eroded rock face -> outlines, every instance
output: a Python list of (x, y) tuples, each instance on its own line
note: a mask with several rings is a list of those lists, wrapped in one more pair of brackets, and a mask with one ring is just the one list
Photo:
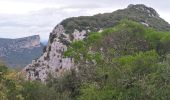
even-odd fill
[[(26, 78), (29, 80), (39, 80), (43, 82), (45, 82), (48, 77), (49, 73), (50, 74), (55, 77), (60, 76), (63, 71), (68, 70), (74, 67), (74, 60), (71, 58), (65, 58), (63, 55), (63, 54), (67, 49), (67, 44), (65, 44), (65, 42), (69, 43), (73, 41), (76, 41), (84, 39), (86, 34), (86, 31), (79, 32), (78, 30), (75, 30), (75, 32), (71, 34), (65, 34), (65, 31), (62, 25), (57, 25), (54, 29), (50, 35), (50, 39), (47, 46), (45, 51), (44, 54), (38, 59), (31, 62), (33, 63), (28, 65), (24, 68), (23, 72), (26, 74)], [(70, 35), (74, 36), (73, 37), (73, 40), (70, 39)]]
[(39, 35), (33, 35), (35, 36), (23, 37), (25, 38), (12, 39), (8, 39), (0, 38), (0, 59), (3, 59), (6, 64), (10, 67), (14, 68), (19, 67), (24, 67), (32, 61), (32, 59), (36, 59), (38, 57), (42, 54), (43, 48), (44, 46), (40, 43), (40, 39)]
[(40, 41), (40, 37), (37, 35), (33, 36), (27, 37), (24, 38), (14, 39), (6, 39), (0, 38), (0, 57), (5, 56), (5, 54), (12, 51), (16, 51), (19, 52), (23, 50), (24, 49), (32, 49), (36, 47), (40, 47), (41, 45)]

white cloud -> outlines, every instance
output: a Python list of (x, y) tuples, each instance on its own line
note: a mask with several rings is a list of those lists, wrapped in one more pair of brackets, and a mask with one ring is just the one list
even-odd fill
[(45, 9), (33, 12), (28, 14), (20, 15), (0, 15), (0, 37), (7, 38), (18, 38), (33, 35), (38, 34), (40, 35), (42, 40), (47, 40), (48, 38), (49, 33), (50, 33), (57, 23), (61, 22), (62, 20), (71, 16), (87, 15), (88, 12), (81, 9), (73, 9), (73, 10), (69, 8), (60, 9), (52, 8), (48, 8), (46, 9)]

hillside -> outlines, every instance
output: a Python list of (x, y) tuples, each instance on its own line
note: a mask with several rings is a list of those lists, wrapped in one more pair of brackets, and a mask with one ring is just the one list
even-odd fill
[(38, 80), (44, 81), (48, 78), (48, 74), (53, 74), (54, 76), (58, 75), (57, 76), (61, 74), (64, 70), (69, 69), (74, 67), (74, 62), (72, 58), (65, 58), (63, 54), (67, 49), (71, 42), (76, 41), (82, 40), (86, 38), (86, 36), (88, 36), (90, 32), (102, 31), (103, 29), (116, 26), (120, 21), (121, 20), (126, 19), (138, 22), (142, 24), (147, 27), (156, 28), (154, 29), (162, 31), (160, 30), (168, 31), (170, 26), (168, 23), (161, 18), (159, 16), (155, 10), (153, 8), (147, 7), (144, 5), (130, 5), (126, 8), (121, 10), (118, 10), (112, 13), (100, 14), (92, 16), (84, 17), (69, 18), (63, 21), (58, 25), (53, 30), (50, 35), (48, 44), (46, 49), (44, 53), (39, 59), (32, 61), (32, 64), (27, 65), (24, 70), (27, 75), (27, 79)]
[[(72, 42), (69, 46), (67, 51), (63, 54), (65, 58), (70, 58), (74, 59), (74, 67), (70, 70), (65, 71), (64, 73), (60, 73), (60, 77), (54, 77), (55, 73), (51, 74), (50, 73), (44, 85), (38, 81), (44, 81), (37, 78), (36, 81), (28, 81), (18, 78), (18, 74), (16, 72), (8, 70), (4, 65), (0, 65), (1, 88), (0, 95), (0, 99), (4, 100), (6, 99), (13, 100), (133, 100), (169, 100), (170, 86), (170, 77), (169, 79), (170, 71), (170, 54), (169, 56), (170, 48), (168, 45), (170, 42), (170, 32), (155, 31), (157, 30), (145, 26), (140, 23), (128, 20), (121, 20), (119, 24), (114, 27), (108, 28), (103, 30), (103, 32), (93, 32), (88, 35), (85, 40), (81, 40)], [(31, 69), (36, 71), (35, 76), (38, 77), (38, 69)], [(38, 67), (39, 71), (43, 71)], [(43, 70), (47, 72), (46, 68)], [(31, 72), (30, 69), (27, 71)], [(58, 70), (56, 73), (60, 71)]]
[[(73, 88), (76, 90), (65, 90), (67, 91), (71, 91), (71, 96), (75, 97), (79, 100), (119, 100), (153, 100), (157, 99), (162, 100), (168, 100), (170, 91), (169, 84), (170, 86), (170, 80), (169, 76), (170, 71), (169, 58), (170, 48), (168, 45), (170, 42), (170, 32), (161, 32), (154, 29), (148, 28), (144, 26), (139, 23), (127, 20), (123, 20), (117, 25), (115, 27), (103, 30), (103, 32), (98, 32), (92, 33), (88, 36), (86, 40), (82, 41), (76, 41), (72, 43), (69, 48), (65, 53), (65, 56), (68, 57), (74, 58), (74, 62), (77, 69), (72, 71), (62, 79), (58, 78), (52, 79), (62, 81), (62, 85), (64, 87), (68, 86), (65, 84), (72, 84), (71, 88)], [(66, 79), (69, 79), (73, 81), (63, 82)], [(78, 70), (75, 75), (75, 71)]]
[(8, 39), (0, 38), (0, 58), (7, 63), (8, 66), (12, 68), (17, 67), (23, 67), (32, 61), (32, 60), (37, 58), (42, 54), (43, 46), (40, 42), (40, 37), (36, 35), (37, 36), (32, 36), (23, 38), (15, 39)]
[[(121, 14), (123, 16), (130, 16), (132, 17), (120, 19), (115, 23), (109, 23), (115, 20), (111, 18), (103, 21), (104, 17), (98, 21), (95, 20), (100, 16), (111, 15), (109, 14), (101, 14), (96, 16), (94, 20), (95, 24), (91, 23), (88, 18), (93, 18), (95, 17), (83, 17), (83, 19), (79, 20), (80, 17), (67, 19), (58, 24), (50, 34), (50, 38), (42, 56), (37, 59), (32, 61), (32, 63), (28, 65), (19, 73), (22, 76), (18, 77), (18, 73), (7, 69), (5, 66), (0, 64), (0, 87), (3, 91), (0, 91), (0, 99), (8, 100), (169, 100), (170, 96), (170, 45), (170, 37), (169, 24), (159, 17), (154, 9), (141, 5), (130, 5), (125, 9), (116, 11), (110, 14)], [(106, 23), (110, 19), (107, 27)], [(69, 25), (70, 22), (73, 29)], [(84, 19), (87, 24), (84, 24)], [(141, 17), (143, 21), (139, 20)], [(62, 24), (67, 21), (68, 23)], [(82, 23), (77, 23), (78, 21)], [(84, 29), (88, 27), (89, 29)]]

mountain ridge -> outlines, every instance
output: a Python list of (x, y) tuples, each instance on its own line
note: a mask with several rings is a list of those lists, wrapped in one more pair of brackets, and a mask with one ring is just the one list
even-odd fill
[[(74, 17), (68, 18), (64, 20), (60, 23), (66, 29), (66, 33), (69, 32), (71, 33), (76, 29), (80, 31), (84, 29), (85, 30), (97, 31), (101, 29), (99, 28), (105, 28), (112, 27), (118, 23), (116, 22), (118, 22), (123, 19), (130, 19), (134, 21), (147, 23), (151, 27), (155, 28), (159, 30), (170, 30), (170, 26), (169, 23), (164, 20), (165, 19), (160, 18), (159, 14), (152, 8), (150, 7), (148, 7), (142, 4), (138, 4), (136, 5), (130, 4), (127, 8), (123, 9), (120, 9), (115, 11), (111, 13), (95, 14), (97, 15), (91, 16), (86, 16)], [(157, 22), (161, 24), (158, 27)], [(97, 29), (94, 29), (95, 28)]]

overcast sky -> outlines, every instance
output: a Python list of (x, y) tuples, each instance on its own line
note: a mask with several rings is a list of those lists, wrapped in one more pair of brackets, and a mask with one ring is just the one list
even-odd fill
[(18, 38), (33, 35), (38, 34), (41, 36), (41, 40), (43, 41), (47, 41), (50, 33), (54, 27), (56, 25), (64, 19), (70, 17), (80, 16), (85, 15), (91, 15), (99, 13), (110, 12), (112, 12), (118, 9), (122, 9), (127, 7), (130, 4), (144, 4), (155, 9), (160, 15), (163, 18), (170, 23), (170, 1), (168, 0), (161, 1), (159, 0), (0, 0), (0, 37), (3, 38)]

